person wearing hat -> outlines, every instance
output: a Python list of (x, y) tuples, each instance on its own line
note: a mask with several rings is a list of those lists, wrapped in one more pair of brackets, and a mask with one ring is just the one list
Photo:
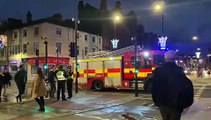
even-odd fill
[[(175, 61), (176, 59), (176, 55), (174, 51), (170, 50), (166, 52), (164, 58), (165, 59), (165, 63), (160, 67), (156, 68), (153, 72), (153, 78), (152, 76), (153, 81), (152, 88), (152, 97), (155, 104), (160, 110), (161, 115), (163, 119), (164, 120), (180, 120), (181, 118), (181, 113), (182, 113), (184, 108), (182, 107), (180, 107), (180, 103), (176, 100), (172, 98), (178, 98), (177, 93), (174, 94), (172, 91), (172, 86), (171, 82), (175, 82), (173, 83), (175, 84), (173, 85), (183, 87), (179, 85), (181, 85), (185, 82), (182, 81), (184, 80), (178, 79), (178, 76), (185, 76), (184, 71), (183, 73), (183, 68), (176, 65)], [(179, 87), (176, 88), (179, 89)]]
[(17, 96), (16, 97), (16, 101), (18, 102), (22, 102), (22, 95), (24, 94), (27, 81), (27, 73), (24, 69), (24, 65), (22, 63), (19, 67), (19, 70), (15, 75), (14, 79), (15, 81), (19, 92)]
[(72, 97), (72, 92), (73, 78), (73, 72), (70, 65), (69, 67), (68, 65), (67, 72), (68, 75), (67, 80), (67, 85), (68, 97), (66, 98), (71, 99)]

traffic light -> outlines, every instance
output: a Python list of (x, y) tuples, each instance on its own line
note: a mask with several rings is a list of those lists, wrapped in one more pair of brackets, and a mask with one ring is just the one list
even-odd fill
[(48, 64), (44, 64), (43, 67), (44, 70), (47, 70), (48, 68)]
[(77, 63), (76, 67), (79, 68), (80, 68), (80, 65)]
[(135, 70), (136, 74), (138, 74), (139, 70), (137, 69)]
[(76, 53), (76, 46), (75, 42), (71, 42), (69, 46), (69, 56), (71, 57), (75, 57)]

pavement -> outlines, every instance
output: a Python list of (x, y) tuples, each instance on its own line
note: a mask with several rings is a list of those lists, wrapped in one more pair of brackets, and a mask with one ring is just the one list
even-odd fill
[[(12, 86), (9, 87), (7, 91), (8, 95), (8, 101), (0, 103), (0, 110), (1, 120), (7, 119), (8, 120), (41, 120), (45, 119), (58, 118), (64, 116), (79, 114), (85, 112), (97, 110), (125, 104), (132, 101), (139, 99), (145, 99), (143, 95), (141, 95), (138, 97), (134, 97), (134, 94), (129, 93), (121, 94), (117, 92), (103, 92), (103, 94), (96, 92), (84, 90), (80, 90), (77, 94), (73, 92), (73, 99), (66, 101), (58, 101), (50, 99), (45, 99), (46, 109), (45, 113), (38, 112), (38, 106), (36, 102), (30, 97), (32, 83), (28, 81), (26, 93), (24, 96), (22, 104), (16, 102), (15, 97), (17, 93), (17, 89), (15, 84), (16, 83), (12, 82)], [(211, 85), (211, 78), (192, 78), (190, 76), (188, 77), (192, 79), (194, 86), (200, 86), (195, 95), (195, 100), (194, 104), (183, 113), (182, 120), (196, 120), (200, 119), (205, 120), (209, 120), (209, 115), (211, 111), (211, 98), (201, 98), (200, 96), (207, 85)]]

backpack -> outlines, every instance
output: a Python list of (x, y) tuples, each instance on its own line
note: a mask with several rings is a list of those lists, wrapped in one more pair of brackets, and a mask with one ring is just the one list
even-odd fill
[(187, 78), (185, 74), (174, 74), (174, 75), (170, 77), (169, 82), (169, 94), (171, 97), (171, 101), (173, 101), (172, 105), (175, 107), (178, 107), (182, 109), (186, 108), (192, 105), (194, 100), (194, 93), (192, 81), (188, 78)]

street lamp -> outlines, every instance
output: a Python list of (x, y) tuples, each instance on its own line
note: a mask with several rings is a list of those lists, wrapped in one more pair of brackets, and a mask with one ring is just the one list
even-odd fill
[(41, 39), (44, 40), (45, 48), (45, 66), (44, 64), (45, 74), (47, 77), (48, 73), (48, 42), (46, 37), (43, 38), (41, 35)]
[(78, 24), (81, 22), (77, 19), (72, 18), (73, 23), (74, 21), (75, 29), (75, 67), (76, 73), (75, 88), (75, 93), (78, 93), (78, 76), (79, 78), (78, 74), (79, 76), (78, 69), (77, 65), (78, 67), (78, 55), (77, 57), (78, 53), (78, 47), (77, 46), (78, 42), (77, 44), (78, 38), (79, 37), (77, 32), (78, 30)]
[(193, 36), (192, 39), (194, 42), (195, 40), (198, 46), (199, 38), (198, 36), (197, 36)]
[(161, 14), (161, 31), (163, 35), (164, 31), (164, 16), (165, 2), (162, 0), (160, 1), (154, 2), (152, 6), (154, 13), (158, 13)]
[(117, 13), (113, 15), (114, 29), (114, 39), (116, 39), (116, 26), (119, 21), (120, 23), (121, 18), (119, 14), (117, 14)]

